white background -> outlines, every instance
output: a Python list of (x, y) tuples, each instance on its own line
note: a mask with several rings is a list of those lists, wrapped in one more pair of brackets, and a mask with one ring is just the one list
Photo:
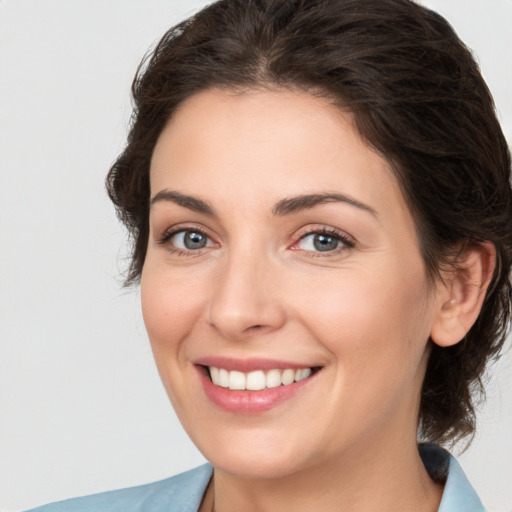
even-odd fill
[[(15, 511), (54, 500), (157, 480), (199, 464), (203, 460), (182, 431), (159, 382), (141, 320), (138, 292), (122, 290), (120, 272), (126, 265), (125, 233), (117, 222), (103, 187), (104, 175), (122, 147), (130, 114), (129, 86), (139, 59), (169, 27), (207, 2), (195, 0), (0, 0), (0, 436), (0, 511)], [(489, 509), (499, 511), (512, 510), (512, 357), (509, 352), (492, 371), (488, 403), (479, 417), (479, 433), (471, 448), (459, 459)], [(476, 51), (484, 74), (494, 94), (507, 137), (512, 133), (512, 0), (431, 0), (423, 2), (445, 14), (465, 41)]]

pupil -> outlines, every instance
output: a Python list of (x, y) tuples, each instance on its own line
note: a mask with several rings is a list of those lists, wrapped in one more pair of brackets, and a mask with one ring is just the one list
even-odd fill
[(200, 233), (194, 232), (187, 232), (184, 238), (184, 243), (187, 249), (198, 249), (203, 248), (206, 244), (206, 237)]
[(328, 251), (336, 249), (338, 245), (338, 240), (331, 236), (319, 234), (315, 236), (314, 241), (314, 247), (319, 251)]

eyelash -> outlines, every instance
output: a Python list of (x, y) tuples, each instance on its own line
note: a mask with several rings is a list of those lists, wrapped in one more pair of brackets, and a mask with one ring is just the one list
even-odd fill
[[(292, 246), (292, 247), (309, 236), (314, 235), (323, 235), (331, 237), (342, 243), (342, 246), (330, 251), (313, 251), (301, 249), (292, 249), (294, 250), (308, 253), (314, 257), (325, 257), (339, 254), (341, 252), (355, 247), (355, 242), (345, 234), (333, 228), (321, 227), (323, 228), (311, 229), (301, 234), (296, 242)], [(186, 250), (174, 247), (168, 243), (175, 235), (185, 232), (191, 232), (198, 233), (211, 240), (209, 236), (203, 229), (196, 227), (180, 227), (180, 228), (165, 232), (161, 237), (157, 239), (157, 243), (161, 245), (169, 245), (168, 251), (179, 256), (197, 256), (203, 253), (203, 249), (190, 250)]]
[[(299, 236), (299, 240), (293, 244), (292, 249), (300, 252), (307, 253), (309, 257), (330, 257), (337, 256), (341, 253), (351, 249), (355, 247), (355, 241), (343, 233), (334, 228), (319, 227), (315, 229), (310, 228)], [(298, 244), (303, 240), (312, 235), (323, 235), (334, 238), (336, 240), (341, 243), (341, 246), (329, 251), (316, 251), (294, 248)]]
[(200, 234), (206, 238), (211, 239), (208, 235), (203, 229), (196, 227), (191, 226), (189, 227), (181, 227), (178, 229), (167, 231), (158, 239), (157, 238), (157, 243), (161, 245), (168, 245), (167, 249), (170, 253), (175, 254), (179, 256), (197, 256), (202, 254), (202, 250), (186, 250), (178, 248), (172, 246), (169, 242), (174, 236), (180, 233), (187, 232), (192, 232)]

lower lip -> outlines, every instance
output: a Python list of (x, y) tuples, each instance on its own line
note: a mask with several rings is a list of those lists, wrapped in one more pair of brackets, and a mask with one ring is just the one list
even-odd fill
[(267, 388), (258, 391), (236, 390), (232, 390), (214, 385), (207, 375), (204, 367), (197, 367), (203, 389), (205, 393), (212, 403), (224, 410), (229, 412), (241, 414), (256, 414), (265, 412), (292, 398), (310, 382), (318, 372), (313, 373), (311, 376), (303, 380), (286, 386), (282, 385), (274, 388)]

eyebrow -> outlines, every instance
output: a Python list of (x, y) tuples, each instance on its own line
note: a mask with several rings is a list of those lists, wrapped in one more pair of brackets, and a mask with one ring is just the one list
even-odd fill
[(209, 216), (215, 216), (215, 209), (205, 201), (195, 197), (174, 191), (165, 190), (161, 190), (151, 199), (150, 204), (151, 206), (159, 202), (165, 201), (168, 202), (172, 202), (178, 205), (199, 213), (205, 214)]
[[(314, 194), (306, 194), (283, 199), (277, 202), (272, 209), (272, 213), (277, 216), (283, 216), (313, 208), (319, 205), (330, 203), (345, 203), (377, 216), (377, 212), (369, 206), (347, 195), (338, 193), (316, 193)], [(178, 205), (196, 212), (212, 216), (216, 215), (215, 209), (208, 203), (201, 199), (175, 191), (170, 191), (165, 189), (158, 192), (150, 201), (151, 206), (159, 202), (172, 202)]]
[(282, 216), (308, 209), (314, 208), (316, 206), (329, 203), (345, 203), (370, 213), (377, 218), (377, 212), (369, 206), (347, 195), (338, 193), (320, 193), (316, 194), (307, 194), (283, 199), (276, 204), (273, 209), (273, 215)]

